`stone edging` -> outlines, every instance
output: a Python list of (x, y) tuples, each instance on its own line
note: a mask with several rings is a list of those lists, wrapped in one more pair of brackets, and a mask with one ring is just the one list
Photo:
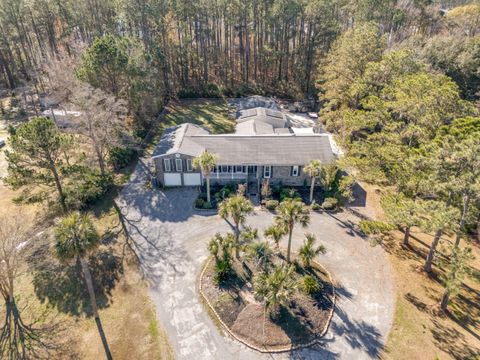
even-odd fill
[(315, 344), (320, 343), (320, 339), (326, 334), (334, 314), (336, 296), (334, 284), (330, 272), (317, 262), (311, 261), (325, 271), (328, 276), (329, 280), (332, 285), (332, 307), (326, 324), (319, 337), (308, 343), (284, 348), (270, 349), (265, 346), (262, 349), (244, 340), (231, 331), (229, 327), (225, 324), (212, 305), (205, 294), (203, 293), (202, 284), (203, 277), (213, 257), (210, 256), (203, 267), (199, 280), (199, 291), (203, 299), (223, 327), (231, 337), (250, 348), (262, 353), (281, 353), (300, 349), (309, 347)]

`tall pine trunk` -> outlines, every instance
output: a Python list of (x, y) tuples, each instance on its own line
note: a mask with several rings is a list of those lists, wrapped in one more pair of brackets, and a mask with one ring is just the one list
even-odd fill
[(432, 243), (428, 254), (425, 262), (424, 269), (428, 274), (432, 271), (432, 267), (434, 255), (442, 234), (443, 233), (443, 229), (438, 229), (436, 232)]
[(51, 169), (56, 187), (59, 197), (59, 199), (62, 209), (65, 213), (68, 211), (66, 203), (66, 199), (60, 180), (57, 170), (54, 164), (53, 165), (53, 160), (50, 160), (51, 165)]
[(410, 232), (411, 228), (410, 226), (406, 226), (404, 230), (403, 245), (408, 246), (409, 244)]
[(469, 195), (464, 195), (463, 200), (463, 207), (460, 221), (459, 228), (457, 232), (454, 246), (455, 246), (456, 249), (459, 245), (461, 240), (462, 233), (464, 230), (465, 222), (468, 210), (470, 199)]
[(447, 310), (450, 295), (448, 290), (446, 288), (445, 290), (440, 303), (440, 307), (443, 312), (446, 312)]

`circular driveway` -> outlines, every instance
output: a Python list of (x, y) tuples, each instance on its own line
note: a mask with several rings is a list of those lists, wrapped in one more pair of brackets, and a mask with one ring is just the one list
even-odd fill
[[(328, 331), (319, 346), (287, 353), (268, 355), (256, 352), (238, 343), (222, 332), (209, 317), (198, 295), (197, 278), (202, 266), (208, 255), (206, 244), (213, 233), (230, 231), (228, 224), (217, 215), (195, 212), (192, 207), (197, 191), (187, 188), (179, 188), (162, 191), (145, 187), (147, 169), (141, 162), (118, 199), (141, 262), (140, 266), (150, 285), (150, 295), (156, 306), (159, 321), (166, 331), (178, 359), (370, 359), (379, 357), (391, 326), (394, 308), (394, 298), (391, 271), (388, 261), (381, 247), (372, 247), (354, 231), (352, 220), (347, 214), (322, 214), (312, 213), (310, 225), (306, 230), (297, 225), (293, 238), (293, 249), (298, 248), (303, 241), (304, 233), (308, 231), (316, 234), (318, 241), (326, 246), (327, 253), (318, 257), (318, 261), (330, 271), (336, 284), (337, 299), (335, 313)], [(271, 224), (273, 216), (269, 213), (260, 210), (248, 219), (247, 224), (259, 229), (260, 233)]]

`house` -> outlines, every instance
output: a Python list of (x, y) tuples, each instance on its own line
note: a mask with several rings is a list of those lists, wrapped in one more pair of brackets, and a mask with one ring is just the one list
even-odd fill
[(271, 184), (281, 183), (288, 186), (300, 186), (310, 184), (310, 178), (302, 169), (312, 160), (318, 159), (323, 163), (329, 163), (337, 157), (329, 134), (319, 134), (312, 131), (296, 131), (291, 128), (288, 118), (280, 111), (259, 107), (238, 111), (235, 134), (211, 134), (202, 127), (191, 123), (187, 123), (167, 129), (164, 133), (152, 156), (158, 182), (166, 186), (200, 186), (203, 180), (200, 170), (193, 168), (193, 159), (206, 150), (218, 156), (217, 164), (210, 176), (212, 184), (224, 184), (232, 182), (247, 183), (249, 192), (257, 192), (263, 179), (269, 179)]

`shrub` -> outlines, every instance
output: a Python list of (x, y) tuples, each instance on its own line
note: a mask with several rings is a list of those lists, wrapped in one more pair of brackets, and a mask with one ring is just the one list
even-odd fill
[(218, 98), (222, 96), (222, 93), (220, 89), (216, 84), (212, 83), (208, 83), (205, 88), (204, 91), (204, 96), (210, 98)]
[(114, 146), (108, 150), (108, 164), (114, 168), (117, 171), (123, 168), (132, 162), (136, 155), (136, 150), (131, 148)]
[(360, 221), (359, 226), (362, 232), (367, 236), (374, 235), (378, 235), (392, 230), (395, 228), (393, 225), (380, 221), (375, 221), (364, 220)]
[(198, 196), (198, 198), (203, 199), (205, 202), (207, 199), (207, 193), (203, 192), (201, 192)]
[(280, 201), (282, 201), (287, 198), (297, 199), (301, 200), (300, 196), (297, 190), (293, 188), (282, 188), (280, 191)]
[(212, 209), (213, 207), (211, 202), (205, 201), (203, 204), (203, 209)]
[(203, 208), (205, 201), (203, 198), (199, 197), (198, 197), (195, 202), (195, 207), (198, 208)]
[(346, 203), (354, 201), (355, 199), (353, 195), (353, 187), (355, 183), (355, 181), (353, 177), (349, 176), (345, 176), (340, 179), (338, 186), (338, 193), (342, 202)]
[(227, 185), (222, 188), (214, 195), (215, 199), (219, 202), (230, 196), (233, 191), (232, 187), (229, 185)]
[(177, 93), (178, 98), (182, 99), (187, 98), (197, 98), (201, 96), (201, 95), (197, 89), (191, 87), (187, 87), (180, 90)]
[(230, 261), (226, 260), (219, 260), (215, 263), (214, 274), (214, 280), (216, 284), (219, 284), (223, 282), (228, 279), (231, 273), (231, 268)]
[(335, 210), (338, 204), (338, 200), (336, 198), (332, 198), (328, 197), (330, 198), (326, 198), (322, 204), (323, 209), (328, 210)]
[(269, 210), (271, 211), (276, 210), (277, 206), (278, 208), (279, 202), (276, 200), (267, 200), (265, 203), (265, 207)]
[(323, 287), (323, 284), (318, 281), (317, 279), (310, 275), (306, 275), (302, 278), (301, 283), (301, 288), (303, 292), (309, 295), (315, 294), (321, 291)]
[(74, 208), (83, 208), (88, 205), (92, 204), (98, 200), (106, 193), (108, 189), (113, 183), (113, 176), (110, 174), (102, 175), (97, 171), (93, 171), (82, 167), (77, 170), (79, 176), (65, 187), (66, 199), (68, 206)]
[(320, 204), (319, 204), (314, 201), (313, 201), (311, 205), (311, 209), (315, 211), (318, 211), (322, 209), (320, 208), (322, 208)]
[(268, 179), (264, 179), (262, 182), (261, 187), (261, 196), (264, 200), (265, 199), (269, 198), (272, 194), (271, 188)]

